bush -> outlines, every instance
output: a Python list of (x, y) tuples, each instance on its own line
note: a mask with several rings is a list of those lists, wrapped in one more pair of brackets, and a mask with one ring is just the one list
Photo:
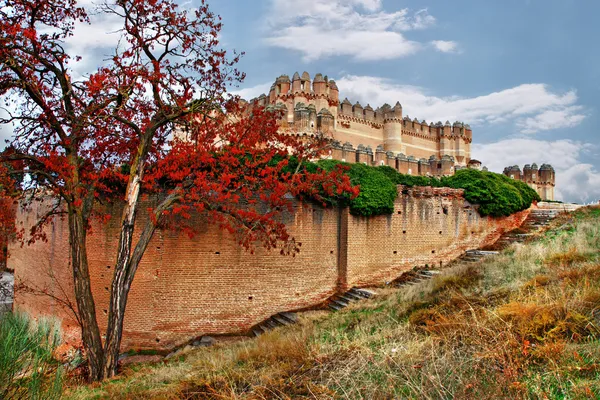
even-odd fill
[(5, 399), (27, 398), (32, 399), (54, 399), (60, 398), (62, 390), (62, 370), (59, 363), (53, 357), (54, 352), (59, 343), (59, 333), (50, 323), (44, 321), (35, 323), (25, 314), (16, 314), (8, 313), (0, 318), (0, 398)]
[[(381, 170), (377, 168), (358, 163), (352, 164), (342, 163), (350, 168), (346, 173), (350, 178), (353, 185), (360, 185), (360, 192), (358, 196), (349, 202), (349, 205), (351, 214), (361, 216), (372, 216), (393, 213), (394, 207), (394, 202), (397, 196), (397, 185)], [(321, 168), (328, 170), (333, 170), (340, 162), (332, 160), (321, 160), (316, 164)]]
[[(321, 160), (315, 163), (311, 162), (303, 162), (303, 167), (307, 172), (316, 173), (320, 168), (331, 171), (338, 165), (345, 165), (348, 169), (347, 174), (350, 178), (353, 185), (360, 185), (360, 194), (352, 201), (348, 195), (329, 197), (321, 192), (321, 197), (327, 205), (343, 207), (349, 206), (351, 214), (361, 216), (373, 216), (393, 213), (394, 202), (398, 194), (396, 185), (401, 185), (409, 187), (420, 186), (445, 187), (464, 189), (466, 200), (473, 204), (479, 205), (478, 212), (483, 216), (508, 216), (531, 207), (532, 202), (541, 200), (537, 192), (523, 182), (512, 179), (504, 175), (485, 171), (480, 171), (471, 169), (459, 170), (452, 176), (439, 179), (435, 177), (406, 175), (388, 166), (381, 166), (373, 167), (358, 163), (351, 164), (333, 160)], [(291, 157), (285, 172), (294, 172), (298, 165), (298, 161)]]
[(379, 166), (375, 168), (383, 172), (394, 184), (399, 185), (403, 185), (409, 187), (419, 186), (423, 187), (424, 186), (441, 187), (442, 183), (439, 179), (435, 177), (407, 175), (399, 173), (397, 170), (388, 166)]
[(443, 186), (465, 190), (465, 199), (471, 203), (479, 205), (479, 213), (483, 216), (492, 216), (496, 217), (507, 216), (526, 209), (530, 207), (533, 201), (541, 201), (539, 195), (524, 182), (514, 180), (504, 175), (495, 173), (470, 169), (456, 171), (454, 176), (442, 178), (441, 182)]

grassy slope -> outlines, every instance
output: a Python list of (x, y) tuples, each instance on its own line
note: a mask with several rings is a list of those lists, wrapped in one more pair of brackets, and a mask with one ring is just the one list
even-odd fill
[(255, 340), (200, 350), (182, 359), (155, 366), (137, 366), (112, 381), (99, 386), (74, 388), (70, 392), (71, 398), (252, 398), (358, 398), (370, 399), (415, 398), (476, 398), (480, 399), (505, 398), (600, 398), (600, 208), (582, 211), (555, 221), (554, 227), (533, 244), (516, 245), (499, 256), (477, 266), (455, 266), (436, 279), (401, 290), (379, 289), (376, 299), (357, 303), (338, 313), (315, 312), (305, 316), (300, 325), (274, 331)]

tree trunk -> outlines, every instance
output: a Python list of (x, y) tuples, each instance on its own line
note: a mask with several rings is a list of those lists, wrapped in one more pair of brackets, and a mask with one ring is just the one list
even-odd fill
[[(129, 291), (139, 264), (156, 230), (157, 226), (162, 219), (162, 213), (173, 205), (179, 198), (180, 194), (176, 191), (170, 195), (159, 204), (155, 211), (155, 219), (150, 218), (143, 229), (135, 247), (131, 253), (134, 224), (126, 224), (127, 218), (123, 219), (117, 264), (111, 292), (111, 299), (105, 351), (104, 378), (112, 377), (116, 372), (119, 354), (126, 307)], [(123, 215), (128, 216), (127, 205)], [(132, 222), (135, 220), (135, 210), (133, 210)]]
[(75, 295), (81, 327), (83, 343), (89, 363), (89, 376), (90, 380), (94, 381), (103, 379), (104, 352), (100, 333), (96, 317), (96, 311), (95, 304), (91, 289), (87, 255), (86, 236), (86, 229), (82, 212), (72, 206), (69, 206), (68, 213), (71, 256)]

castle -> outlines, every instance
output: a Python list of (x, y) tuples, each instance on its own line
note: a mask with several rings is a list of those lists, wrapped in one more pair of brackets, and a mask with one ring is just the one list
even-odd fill
[[(393, 107), (386, 103), (375, 110), (368, 104), (364, 107), (358, 102), (353, 105), (347, 98), (340, 102), (339, 91), (335, 81), (317, 72), (312, 81), (308, 71), (301, 74), (296, 71), (291, 80), (288, 75), (280, 75), (271, 86), (268, 96), (263, 94), (249, 102), (269, 110), (281, 112), (280, 127), (293, 134), (305, 136), (322, 135), (331, 140), (328, 157), (336, 160), (377, 166), (386, 164), (404, 174), (426, 176), (452, 176), (457, 169), (467, 168), (487, 170), (480, 161), (471, 159), (472, 128), (461, 122), (429, 123), (404, 116), (400, 101)], [(543, 200), (554, 200), (555, 172), (551, 165), (545, 164), (538, 170), (537, 164), (526, 165), (522, 173), (518, 166), (506, 168), (503, 174), (525, 182), (537, 192)]]
[(526, 183), (538, 193), (543, 200), (555, 201), (554, 193), (555, 185), (555, 170), (550, 164), (542, 164), (539, 170), (537, 164), (533, 163), (532, 165), (525, 165), (522, 172), (518, 165), (507, 167), (503, 170), (504, 175), (509, 176), (510, 178), (522, 181)]
[(281, 123), (282, 128), (301, 135), (323, 134), (332, 140), (329, 158), (349, 162), (360, 162), (369, 165), (388, 165), (405, 174), (440, 176), (453, 174), (455, 169), (468, 167), (471, 157), (472, 130), (469, 125), (459, 122), (429, 123), (404, 116), (401, 104), (398, 101), (394, 107), (385, 104), (375, 110), (369, 105), (363, 106), (359, 103), (352, 105), (348, 99), (339, 100), (339, 90), (335, 82), (319, 73), (312, 80), (307, 71), (301, 75), (296, 72), (291, 79), (286, 75), (279, 76), (271, 87), (268, 96), (264, 94), (250, 101), (254, 104), (282, 112)]

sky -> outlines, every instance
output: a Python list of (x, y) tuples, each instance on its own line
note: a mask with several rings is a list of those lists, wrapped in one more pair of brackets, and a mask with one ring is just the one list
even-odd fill
[[(210, 8), (223, 17), (222, 44), (226, 49), (246, 52), (238, 67), (248, 75), (242, 86), (233, 90), (249, 99), (267, 91), (277, 76), (297, 72), (321, 73), (337, 81), (341, 97), (375, 108), (385, 103), (402, 103), (404, 115), (428, 121), (463, 121), (473, 128), (472, 157), (482, 161), (491, 171), (502, 172), (505, 166), (550, 163), (557, 171), (556, 197), (563, 201), (590, 202), (600, 199), (600, 77), (600, 26), (595, 19), (600, 13), (600, 1), (594, 0), (304, 0), (208, 0)], [(96, 66), (116, 42), (115, 33), (118, 22), (95, 15), (94, 26), (79, 26), (69, 45), (70, 50), (85, 57), (77, 72), (83, 74)], [(5, 139), (10, 133), (10, 128), (0, 126), (0, 136)], [(184, 7), (195, 7), (200, 0), (186, 0)]]

